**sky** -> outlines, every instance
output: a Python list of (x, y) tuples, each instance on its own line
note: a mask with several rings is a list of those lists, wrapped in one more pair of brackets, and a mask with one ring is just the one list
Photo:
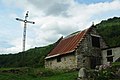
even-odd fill
[(120, 17), (120, 0), (16, 0), (0, 0), (0, 54), (7, 54), (11, 53), (13, 54), (15, 53), (22, 52), (23, 28), (23, 22), (17, 21), (16, 22), (15, 18), (19, 18), (24, 19), (25, 14), (28, 10), (29, 12), (28, 19), (29, 21), (33, 21), (36, 23), (34, 24), (27, 24), (27, 29), (26, 46), (26, 50), (31, 49), (29, 48), (40, 47), (45, 46), (51, 44), (55, 42), (62, 36), (64, 36), (64, 37), (74, 32), (82, 30), (87, 28), (91, 26), (93, 21), (95, 25), (96, 24), (100, 23), (103, 20), (107, 20), (108, 18), (119, 17)]

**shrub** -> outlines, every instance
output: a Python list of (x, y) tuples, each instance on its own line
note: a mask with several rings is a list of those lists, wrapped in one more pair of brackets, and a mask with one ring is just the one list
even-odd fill
[(99, 70), (93, 70), (89, 71), (89, 76), (95, 80), (106, 80), (115, 79), (119, 79), (120, 77), (120, 64), (118, 63), (112, 63), (112, 65), (108, 66), (102, 65), (102, 68), (101, 65)]

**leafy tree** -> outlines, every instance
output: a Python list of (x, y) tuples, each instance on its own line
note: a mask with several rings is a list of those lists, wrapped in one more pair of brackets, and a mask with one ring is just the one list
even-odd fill
[(100, 21), (102, 22), (96, 25), (97, 27), (97, 29), (99, 33), (103, 38), (105, 41), (110, 47), (115, 46), (119, 46), (120, 44), (120, 17), (116, 17), (112, 18), (109, 18), (111, 19)]

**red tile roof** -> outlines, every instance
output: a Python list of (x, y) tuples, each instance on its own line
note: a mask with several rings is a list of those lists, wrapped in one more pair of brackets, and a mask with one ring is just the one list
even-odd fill
[(49, 58), (54, 57), (60, 55), (69, 53), (75, 51), (75, 50), (77, 47), (78, 45), (79, 47), (80, 40), (81, 42), (84, 36), (88, 30), (89, 29), (85, 30), (84, 30), (80, 32), (70, 36), (63, 38), (54, 49), (50, 52), (46, 58)]

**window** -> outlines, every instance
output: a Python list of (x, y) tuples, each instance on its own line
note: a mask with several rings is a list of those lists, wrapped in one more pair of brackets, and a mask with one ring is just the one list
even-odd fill
[(61, 62), (61, 56), (58, 56), (57, 58), (57, 62)]
[(107, 62), (113, 62), (113, 56), (109, 57), (107, 57)]
[(113, 62), (112, 50), (107, 50), (107, 62)]
[(107, 50), (107, 56), (108, 56), (112, 55), (112, 50)]
[(92, 37), (92, 45), (93, 47), (97, 47), (100, 48), (100, 41), (99, 37), (93, 36)]

